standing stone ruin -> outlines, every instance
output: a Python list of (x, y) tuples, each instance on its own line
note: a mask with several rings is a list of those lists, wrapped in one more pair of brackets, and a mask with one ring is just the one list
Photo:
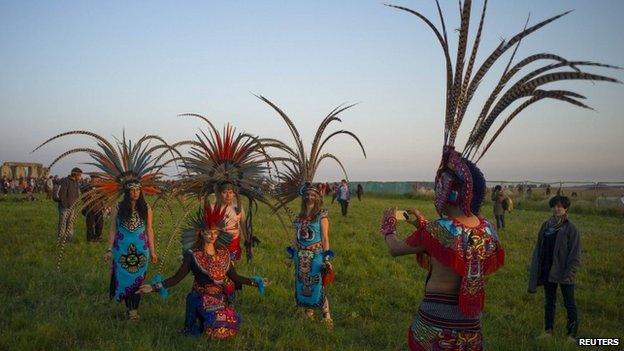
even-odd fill
[(35, 177), (35, 178), (48, 176), (49, 172), (49, 168), (45, 167), (41, 164), (37, 163), (13, 162), (4, 162), (0, 169), (0, 177), (6, 177), (10, 179), (18, 179), (22, 177), (26, 178), (29, 177)]

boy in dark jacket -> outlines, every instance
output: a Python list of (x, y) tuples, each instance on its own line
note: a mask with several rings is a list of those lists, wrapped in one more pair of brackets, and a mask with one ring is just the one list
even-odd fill
[(536, 293), (536, 286), (543, 285), (545, 293), (545, 331), (538, 338), (548, 338), (552, 336), (555, 311), (557, 286), (560, 286), (567, 314), (567, 333), (569, 342), (576, 342), (576, 336), (578, 328), (578, 316), (574, 297), (575, 275), (580, 265), (580, 235), (576, 228), (568, 218), (567, 214), (570, 204), (569, 198), (558, 195), (550, 199), (549, 203), (554, 215), (544, 223), (539, 232), (531, 263), (528, 293)]

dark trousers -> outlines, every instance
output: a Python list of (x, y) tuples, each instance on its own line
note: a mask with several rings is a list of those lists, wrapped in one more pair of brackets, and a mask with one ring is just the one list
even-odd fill
[(567, 311), (567, 331), (568, 335), (576, 336), (578, 328), (578, 319), (576, 306), (574, 296), (574, 284), (560, 284), (548, 282), (544, 283), (545, 299), (545, 330), (553, 330), (556, 304), (557, 286), (560, 286), (565, 307)]
[[(141, 298), (141, 295), (132, 293), (132, 294), (124, 299), (124, 302), (128, 310), (134, 310), (138, 309)], [(114, 277), (112, 274), (111, 277), (109, 287), (109, 295), (110, 299), (113, 299), (115, 295), (115, 282)]]
[(497, 228), (499, 230), (505, 228), (505, 226), (504, 215), (495, 215)]
[(203, 327), (200, 316), (197, 309), (201, 306), (201, 295), (193, 290), (186, 296), (186, 308), (184, 330), (184, 334), (194, 335), (198, 335), (202, 333)]
[(344, 217), (345, 215), (346, 217), (347, 213), (349, 202), (345, 200), (338, 200), (341, 206), (341, 212)]
[(87, 231), (86, 235), (88, 241), (95, 241), (101, 239), (102, 232), (103, 226), (103, 216), (101, 211), (95, 213), (87, 212), (86, 217), (86, 231)]
[(141, 297), (141, 295), (139, 294), (131, 294), (131, 295), (127, 297), (124, 301), (127, 309), (130, 310), (134, 310), (138, 309)]

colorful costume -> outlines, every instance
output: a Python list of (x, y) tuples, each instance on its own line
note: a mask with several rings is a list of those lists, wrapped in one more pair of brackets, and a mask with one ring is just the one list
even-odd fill
[[(93, 160), (90, 165), (97, 167), (98, 171), (88, 173), (97, 179), (81, 197), (83, 208), (87, 211), (95, 207), (102, 208), (111, 206), (132, 189), (139, 189), (144, 194), (156, 194), (160, 192), (160, 179), (162, 166), (159, 162), (166, 153), (176, 151), (161, 138), (153, 135), (143, 136), (134, 144), (123, 135), (122, 140), (116, 140), (116, 146), (97, 134), (84, 131), (71, 131), (56, 136), (43, 143), (40, 147), (53, 140), (68, 135), (86, 135), (95, 139), (101, 151), (90, 148), (78, 148), (65, 152), (54, 160), (52, 164), (68, 155), (80, 152), (87, 153)], [(129, 320), (139, 319), (137, 311), (141, 296), (134, 293), (144, 281), (150, 261), (150, 244), (148, 236), (146, 220), (150, 205), (144, 204), (142, 215), (134, 207), (123, 219), (119, 210), (114, 218), (116, 231), (112, 246), (109, 250), (111, 254), (111, 275), (109, 289), (109, 296), (118, 302), (125, 301)], [(64, 242), (60, 243), (59, 268), (62, 255)], [(150, 142), (157, 140), (159, 144), (150, 147)]]
[(187, 310), (184, 329), (185, 333), (195, 335), (202, 334), (208, 338), (224, 339), (236, 335), (240, 322), (240, 317), (233, 307), (234, 293), (237, 285), (252, 284), (250, 279), (238, 276), (231, 265), (228, 250), (220, 247), (213, 256), (207, 255), (201, 250), (190, 250), (185, 253), (183, 263), (176, 274), (162, 283), (163, 288), (169, 288), (180, 282), (190, 271), (194, 277), (192, 289), (187, 296)]
[(322, 210), (313, 219), (309, 220), (297, 217), (294, 221), (296, 236), (295, 240), (296, 244), (296, 248), (288, 247), (287, 251), (294, 264), (295, 270), (295, 298), (298, 306), (310, 308), (321, 308), (325, 300), (324, 286), (327, 284), (327, 275), (331, 274), (326, 268), (325, 261), (332, 257), (333, 253), (331, 250), (323, 251), (321, 231), (321, 220), (327, 217), (327, 211)]
[[(287, 124), (295, 140), (295, 149), (280, 141), (272, 139), (261, 139), (265, 148), (275, 148), (288, 155), (284, 158), (280, 158), (286, 171), (277, 173), (279, 182), (276, 187), (274, 195), (279, 201), (276, 209), (285, 209), (292, 218), (296, 233), (295, 238), (295, 247), (288, 247), (287, 251), (295, 266), (295, 298), (298, 305), (308, 308), (323, 308), (323, 313), (329, 316), (328, 304), (323, 287), (333, 281), (333, 272), (328, 261), (334, 255), (332, 251), (324, 248), (322, 241), (322, 221), (327, 218), (327, 211), (320, 209), (324, 193), (317, 187), (313, 185), (314, 174), (322, 160), (329, 158), (336, 161), (346, 176), (346, 172), (340, 160), (332, 154), (322, 152), (323, 147), (333, 136), (345, 134), (355, 139), (366, 157), (362, 144), (355, 134), (349, 131), (342, 130), (334, 132), (323, 139), (323, 134), (328, 125), (334, 121), (341, 121), (336, 115), (353, 106), (340, 106), (333, 110), (321, 123), (315, 135), (310, 153), (306, 154), (300, 135), (290, 118), (278, 107), (266, 98), (258, 97), (272, 107)], [(303, 203), (312, 193), (318, 201), (317, 212), (308, 215), (312, 218), (307, 218), (303, 211), (298, 215), (293, 214), (287, 207), (288, 203), (299, 197)]]
[(230, 258), (232, 261), (236, 261), (240, 260), (242, 251), (241, 252), (240, 239), (240, 230), (242, 215), (242, 209), (237, 206), (231, 205), (226, 207), (225, 218), (225, 224), (224, 231), (232, 237), (232, 240), (228, 246), (227, 249), (230, 254)]
[(135, 209), (127, 220), (122, 220), (118, 215), (115, 219), (116, 225), (116, 233), (112, 251), (111, 281), (110, 288), (110, 297), (119, 302), (128, 298), (139, 298), (135, 293), (138, 288), (144, 281), (149, 264), (150, 256), (149, 245), (146, 230), (146, 225)]
[[(174, 193), (199, 198), (202, 205), (191, 223), (183, 231), (181, 240), (185, 259), (176, 274), (163, 282), (157, 276), (152, 286), (167, 295), (166, 289), (176, 284), (190, 272), (194, 275), (193, 288), (187, 296), (186, 305), (185, 332), (189, 334), (202, 334), (209, 338), (224, 339), (234, 336), (239, 328), (240, 318), (233, 307), (234, 293), (244, 285), (257, 286), (262, 294), (264, 287), (263, 278), (257, 277), (250, 279), (237, 275), (233, 263), (241, 257), (240, 234), (244, 234), (247, 260), (252, 259), (252, 245), (260, 241), (253, 235), (252, 218), (252, 206), (260, 202), (270, 205), (264, 192), (265, 181), (268, 164), (273, 161), (264, 151), (259, 139), (247, 133), (235, 133), (235, 129), (228, 124), (220, 134), (210, 121), (202, 116), (194, 114), (185, 114), (181, 116), (193, 116), (201, 119), (209, 125), (211, 132), (209, 136), (204, 133), (196, 134), (197, 139), (176, 143), (175, 146), (190, 145), (191, 149), (188, 156), (181, 157), (181, 166), (187, 171), (182, 174)], [(201, 232), (219, 230), (215, 245), (215, 253), (211, 256), (199, 245)], [(209, 203), (208, 196), (214, 194), (219, 198), (220, 192), (230, 188), (236, 195), (236, 205), (230, 205)], [(243, 224), (243, 210), (239, 207), (241, 195), (249, 199), (249, 212)]]
[[(417, 16), (433, 30), (443, 50), (446, 66), (446, 105), (444, 123), (444, 143), (441, 162), (435, 180), (435, 207), (442, 219), (428, 223), (421, 218), (418, 230), (406, 240), (407, 245), (424, 247), (426, 252), (417, 256), (421, 265), (428, 268), (431, 256), (461, 277), (461, 285), (457, 295), (435, 296), (426, 293), (417, 318), (410, 329), (409, 338), (410, 347), (414, 350), (481, 350), (482, 346), (479, 322), (480, 314), (484, 306), (484, 276), (494, 272), (504, 264), (504, 253), (494, 229), (487, 220), (479, 217), (479, 225), (471, 228), (446, 215), (446, 209), (449, 205), (459, 208), (466, 216), (479, 215), (485, 192), (485, 178), (475, 163), (484, 155), (505, 127), (525, 108), (542, 99), (555, 99), (585, 108), (589, 107), (579, 101), (583, 96), (567, 90), (548, 90), (540, 89), (543, 85), (563, 80), (584, 80), (618, 82), (611, 78), (579, 71), (579, 66), (614, 67), (607, 65), (585, 61), (569, 61), (557, 55), (546, 53), (532, 55), (512, 65), (517, 48), (523, 38), (567, 13), (560, 14), (523, 30), (508, 41), (502, 41), (473, 74), (473, 70), (483, 27), (487, 2), (483, 5), (478, 28), (470, 56), (466, 56), (472, 0), (460, 1), (460, 13), (459, 40), (455, 65), (451, 60), (445, 22), (439, 5), (436, 1), (442, 26), (441, 31), (428, 19), (420, 13), (404, 7), (389, 5)], [(514, 47), (514, 51), (498, 83), (484, 104), (468, 137), (467, 143), (461, 153), (455, 150), (455, 139), (468, 107), (481, 80), (497, 60), (508, 50)], [(528, 98), (513, 110), (483, 147), (484, 140), (494, 122), (511, 104)], [(527, 65), (547, 60), (556, 62), (534, 70), (519, 78), (514, 76)], [(396, 218), (387, 216), (383, 221), (381, 232), (387, 235), (394, 233)], [(506, 85), (513, 79), (514, 83), (507, 89)], [(553, 71), (568, 68), (572, 70)]]
[(419, 307), (418, 314), (411, 326), (408, 333), (408, 344), (411, 350), (464, 350), (469, 351), (482, 349), (481, 321), (479, 317), (468, 317), (463, 315), (459, 309), (456, 295), (426, 293)]
[[(252, 246), (260, 242), (254, 235), (252, 221), (253, 207), (258, 201), (272, 207), (265, 193), (269, 181), (266, 176), (273, 159), (265, 152), (264, 147), (258, 138), (246, 133), (235, 133), (235, 129), (228, 124), (220, 134), (209, 120), (202, 116), (195, 114), (184, 114), (180, 116), (190, 116), (200, 118), (209, 125), (211, 131), (210, 136), (203, 132), (196, 134), (198, 140), (189, 140), (176, 143), (175, 146), (190, 145), (191, 149), (188, 156), (181, 157), (181, 165), (186, 171), (182, 175), (174, 194), (196, 196), (203, 200), (212, 193), (218, 195), (222, 190), (232, 189), (236, 195), (236, 207), (241, 205), (240, 197), (247, 197), (249, 204), (246, 220), (241, 224), (242, 207), (237, 209), (231, 206), (227, 213), (228, 219), (226, 230), (233, 235), (233, 242), (229, 248), (232, 259), (236, 261), (240, 258), (241, 253), (239, 232), (244, 233), (246, 256), (249, 261), (252, 257)], [(217, 205), (225, 206), (217, 200)]]
[[(235, 291), (245, 285), (257, 286), (262, 294), (264, 287), (263, 279), (259, 277), (249, 278), (239, 276), (231, 263), (230, 254), (226, 248), (230, 241), (230, 235), (224, 232), (225, 209), (213, 212), (213, 206), (207, 204), (194, 221), (191, 228), (184, 233), (182, 241), (185, 248), (184, 259), (182, 264), (175, 275), (163, 281), (157, 276), (153, 285), (154, 290), (158, 291), (166, 297), (169, 293), (166, 289), (179, 283), (190, 271), (194, 275), (194, 280), (191, 292), (187, 295), (186, 304), (186, 314), (184, 330), (186, 334), (197, 335), (202, 334), (208, 338), (223, 339), (235, 336), (238, 331), (240, 323), (240, 317), (232, 305)], [(203, 230), (220, 230), (213, 256), (204, 252), (204, 247), (197, 247), (196, 243), (199, 235)]]
[[(115, 206), (126, 190), (135, 187), (140, 188), (142, 193), (147, 195), (161, 193), (160, 171), (165, 164), (163, 157), (168, 154), (174, 155), (175, 150), (160, 137), (155, 135), (145, 135), (134, 144), (123, 135), (121, 140), (116, 139), (114, 144), (94, 133), (86, 131), (70, 131), (58, 135), (49, 139), (40, 145), (35, 150), (56, 139), (70, 135), (85, 135), (95, 139), (99, 150), (87, 147), (77, 148), (64, 152), (51, 163), (50, 167), (66, 156), (77, 153), (87, 153), (93, 161), (87, 164), (97, 167), (97, 171), (86, 173), (97, 179), (87, 190), (81, 194), (80, 203), (85, 211), (95, 208), (103, 208)], [(116, 217), (116, 234), (113, 255), (110, 295), (119, 301), (134, 294), (134, 289), (140, 285), (144, 279), (150, 257), (149, 248), (144, 221), (135, 211), (125, 222)], [(64, 245), (64, 241), (61, 241), (58, 263), (60, 267)], [(157, 145), (149, 145), (156, 140)]]
[(424, 299), (419, 308), (418, 315), (410, 328), (408, 341), (412, 350), (431, 350), (444, 349), (444, 345), (450, 350), (480, 350), (482, 346), (481, 340), (480, 315), (485, 303), (485, 276), (494, 272), (504, 264), (504, 253), (493, 226), (483, 217), (476, 227), (468, 227), (451, 218), (443, 218), (429, 223), (422, 223), (419, 229), (406, 239), (406, 243), (411, 246), (423, 246), (427, 253), (417, 254), (417, 260), (422, 267), (431, 271), (430, 259), (433, 257), (445, 266), (452, 268), (456, 274), (462, 277), (458, 295), (452, 295), (436, 293), (425, 293)]

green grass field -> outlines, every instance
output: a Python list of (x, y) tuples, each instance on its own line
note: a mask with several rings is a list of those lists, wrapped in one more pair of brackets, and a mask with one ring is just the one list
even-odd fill
[[(336, 327), (330, 333), (319, 321), (309, 322), (295, 306), (292, 289), (294, 273), (284, 265), (284, 247), (290, 243), (292, 233), (287, 234), (262, 206), (255, 218), (255, 228), (263, 244), (256, 248), (253, 263), (241, 262), (238, 267), (239, 274), (268, 276), (273, 282), (263, 297), (250, 287), (238, 294), (236, 308), (242, 316), (241, 330), (236, 338), (222, 342), (207, 341), (201, 338), (185, 337), (178, 333), (183, 324), (185, 297), (192, 283), (192, 275), (170, 290), (170, 298), (163, 302), (157, 294), (145, 296), (140, 306), (141, 322), (135, 323), (124, 321), (124, 306), (108, 300), (109, 269), (101, 260), (107, 244), (86, 242), (83, 217), (77, 217), (76, 240), (67, 246), (60, 271), (56, 271), (56, 210), (52, 202), (43, 200), (27, 203), (0, 200), (0, 350), (45, 350), (62, 349), (105, 350), (394, 350), (406, 350), (406, 331), (414, 316), (423, 295), (426, 272), (419, 268), (412, 257), (391, 258), (378, 231), (382, 208), (393, 206), (421, 208), (429, 218), (435, 218), (432, 203), (425, 200), (381, 198), (365, 198), (363, 202), (353, 201), (348, 218), (340, 217), (338, 204), (329, 205), (331, 227), (330, 236), (331, 244), (337, 255), (334, 261), (337, 281), (327, 290)], [(563, 350), (565, 337), (565, 312), (559, 295), (554, 339), (543, 344), (533, 340), (541, 330), (543, 315), (543, 290), (532, 296), (526, 293), (528, 265), (539, 225), (550, 215), (547, 211), (518, 210), (507, 216), (508, 228), (500, 234), (507, 256), (506, 266), (488, 279), (486, 309), (482, 320), (486, 350)], [(578, 276), (576, 295), (579, 312), (581, 337), (623, 337), (624, 315), (624, 217), (571, 214), (571, 219), (581, 231), (583, 266)], [(156, 211), (154, 223), (161, 260), (174, 224), (161, 206)], [(162, 272), (166, 277), (174, 273), (180, 261), (180, 248), (176, 240), (169, 253)], [(401, 236), (406, 236), (411, 228), (401, 223)], [(148, 278), (157, 273), (159, 266), (151, 266)], [(491, 206), (485, 205), (485, 214), (491, 217)], [(176, 219), (182, 212), (177, 208)]]

